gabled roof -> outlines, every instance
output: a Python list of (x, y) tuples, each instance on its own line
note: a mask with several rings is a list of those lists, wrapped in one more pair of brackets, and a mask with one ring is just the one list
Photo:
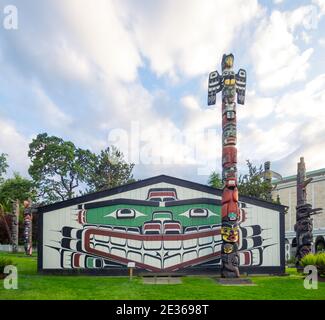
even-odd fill
[[(43, 206), (38, 208), (39, 213), (47, 212), (60, 209), (67, 207), (84, 203), (91, 201), (98, 200), (105, 197), (132, 190), (148, 186), (159, 183), (169, 183), (174, 185), (183, 187), (216, 195), (222, 197), (222, 190), (198, 183), (189, 181), (166, 175), (160, 175), (153, 177), (149, 178), (128, 184), (113, 188), (101, 191), (88, 194), (52, 204)], [(252, 204), (271, 209), (278, 211), (284, 212), (286, 207), (282, 205), (276, 204), (263, 200), (257, 198), (244, 196), (240, 196), (239, 199), (241, 201), (248, 204)]]

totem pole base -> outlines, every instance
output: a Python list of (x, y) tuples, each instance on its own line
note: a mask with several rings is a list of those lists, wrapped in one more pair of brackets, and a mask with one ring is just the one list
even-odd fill
[(238, 268), (236, 271), (222, 270), (221, 273), (221, 278), (240, 278), (240, 274)]
[(217, 279), (217, 281), (220, 285), (227, 286), (255, 286), (251, 279), (247, 278), (219, 278), (221, 279)]

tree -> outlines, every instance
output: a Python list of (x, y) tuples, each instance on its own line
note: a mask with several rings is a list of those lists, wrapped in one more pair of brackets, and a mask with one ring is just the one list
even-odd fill
[[(265, 200), (269, 198), (267, 196), (272, 189), (272, 185), (271, 185), (263, 179), (263, 167), (262, 165), (258, 168), (251, 163), (250, 160), (247, 160), (248, 174), (244, 175), (240, 175), (238, 179), (238, 190), (240, 195), (244, 195), (259, 198)], [(208, 184), (213, 187), (218, 188), (222, 188), (223, 184), (219, 174), (214, 171), (211, 174), (209, 178)]]
[(84, 172), (84, 168), (91, 154), (90, 150), (84, 150), (77, 148), (73, 143), (54, 136), (49, 136), (45, 133), (39, 135), (30, 143), (28, 155), (32, 163), (29, 169), (29, 173), (35, 182), (37, 188), (40, 192), (39, 196), (46, 202), (53, 202), (61, 200), (71, 199), (75, 194), (76, 190), (85, 179)]
[(12, 205), (12, 201), (19, 200), (21, 204), (24, 200), (31, 198), (33, 200), (35, 200), (36, 193), (33, 181), (22, 177), (18, 173), (14, 172), (14, 177), (6, 180), (4, 182), (0, 187), (0, 202), (5, 208), (7, 212), (11, 212)]
[(212, 187), (221, 189), (223, 186), (222, 180), (220, 174), (215, 172), (214, 170), (209, 177), (208, 185)]
[(258, 168), (252, 164), (249, 160), (247, 160), (248, 174), (244, 175), (240, 175), (238, 181), (238, 190), (240, 195), (250, 196), (266, 200), (268, 199), (268, 195), (272, 190), (272, 185), (271, 185), (263, 179), (263, 167), (262, 165)]
[(69, 199), (75, 196), (78, 190), (81, 194), (83, 188), (88, 187), (86, 191), (98, 191), (131, 182), (133, 178), (132, 175), (134, 164), (130, 164), (125, 161), (122, 153), (115, 147), (107, 148), (101, 151), (98, 155), (88, 150), (77, 148), (73, 143), (54, 136), (48, 136), (46, 132), (38, 135), (30, 144), (28, 154), (32, 163), (29, 169), (29, 173), (35, 182), (37, 188), (40, 192), (39, 196), (46, 203)]
[(6, 172), (8, 167), (7, 160), (7, 154), (1, 153), (0, 156), (0, 183), (4, 182), (3, 181), (3, 176)]
[(133, 178), (132, 171), (135, 164), (127, 163), (124, 159), (123, 153), (119, 151), (116, 147), (112, 146), (107, 148), (103, 150), (97, 155), (93, 154), (90, 158), (90, 162), (88, 163), (86, 175), (86, 182), (89, 188), (90, 189), (86, 191), (99, 191), (111, 188), (128, 183), (135, 181)]

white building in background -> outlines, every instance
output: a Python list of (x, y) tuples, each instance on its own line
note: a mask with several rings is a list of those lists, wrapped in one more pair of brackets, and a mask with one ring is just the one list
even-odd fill
[[(313, 234), (314, 241), (313, 248), (315, 252), (325, 250), (325, 168), (308, 172), (306, 174), (308, 178), (312, 177), (313, 179), (311, 183), (307, 185), (307, 202), (311, 204), (313, 208), (323, 208), (323, 213), (313, 216), (313, 225), (314, 229)], [(296, 175), (285, 177), (280, 181), (276, 181), (276, 187), (273, 193), (273, 198), (275, 199), (279, 196), (281, 204), (289, 207), (285, 217), (286, 256), (286, 260), (293, 256), (294, 256), (296, 247), (296, 235), (294, 230), (294, 226), (296, 222), (296, 205), (297, 201), (296, 184)]]

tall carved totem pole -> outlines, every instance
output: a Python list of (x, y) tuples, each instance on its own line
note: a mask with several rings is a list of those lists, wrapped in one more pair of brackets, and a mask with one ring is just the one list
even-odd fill
[(221, 234), (223, 239), (221, 258), (222, 262), (221, 269), (221, 276), (227, 278), (239, 277), (239, 266), (238, 243), (239, 237), (238, 226), (238, 222), (240, 218), (240, 209), (238, 203), (237, 172), (237, 150), (236, 146), (237, 134), (236, 105), (235, 99), (237, 94), (237, 104), (244, 104), (246, 87), (246, 70), (240, 69), (237, 74), (233, 71), (234, 59), (233, 54), (225, 55), (224, 53), (221, 64), (222, 72), (221, 76), (217, 70), (209, 74), (208, 101), (208, 105), (214, 105), (216, 102), (216, 94), (222, 90), (222, 177), (223, 183), (222, 206), (222, 223)]
[(19, 227), (19, 201), (17, 200), (12, 203), (12, 213), (11, 232), (12, 248), (12, 252), (18, 252), (18, 245)]
[(311, 252), (312, 248), (313, 237), (312, 233), (313, 229), (313, 222), (311, 216), (320, 212), (323, 208), (318, 208), (312, 209), (312, 205), (307, 203), (307, 194), (306, 190), (307, 186), (312, 180), (312, 178), (306, 179), (306, 169), (304, 159), (302, 156), (298, 164), (297, 173), (297, 196), (296, 219), (296, 223), (294, 227), (296, 234), (297, 245), (296, 258), (296, 265), (299, 269), (300, 264), (300, 260), (306, 255)]

